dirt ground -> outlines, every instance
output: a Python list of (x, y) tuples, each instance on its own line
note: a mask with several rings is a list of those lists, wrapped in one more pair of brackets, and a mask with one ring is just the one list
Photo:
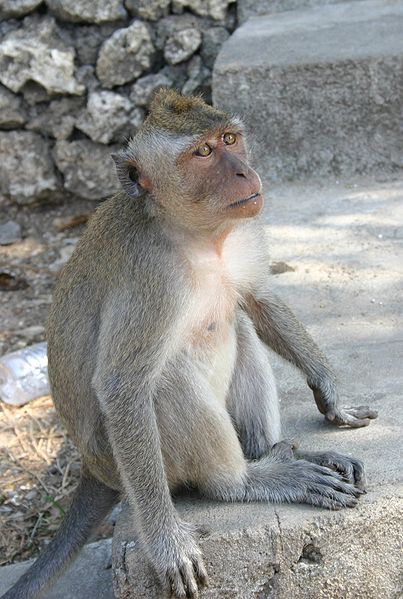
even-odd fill
[[(7, 405), (0, 400), (0, 565), (33, 557), (43, 545), (47, 543), (59, 525), (77, 483), (79, 472), (79, 461), (77, 452), (68, 438), (49, 397), (44, 397), (18, 408)], [(0, 245), (0, 355), (45, 340), (45, 322), (57, 273), (70, 256), (84, 228), (87, 217), (96, 207), (95, 202), (73, 201), (60, 205), (41, 204), (35, 207), (18, 207), (0, 198), (0, 225), (11, 220), (21, 225), (21, 238), (8, 245)], [(107, 536), (112, 532), (107, 523), (98, 536)]]

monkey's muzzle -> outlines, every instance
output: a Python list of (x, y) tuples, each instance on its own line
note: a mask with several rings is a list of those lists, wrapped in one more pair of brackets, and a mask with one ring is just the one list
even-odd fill
[(257, 192), (244, 199), (239, 200), (229, 204), (228, 208), (235, 208), (244, 205), (249, 204), (247, 203), (255, 201), (259, 198), (261, 194)]

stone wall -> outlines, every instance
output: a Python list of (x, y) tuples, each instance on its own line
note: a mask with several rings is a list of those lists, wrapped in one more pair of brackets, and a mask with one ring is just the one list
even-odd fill
[(211, 71), (217, 53), (236, 25), (236, 1), (231, 0), (0, 0), (0, 198), (8, 198), (20, 204), (78, 196), (95, 200), (109, 196), (116, 189), (116, 180), (110, 155), (116, 146), (135, 133), (144, 118), (152, 92), (160, 85), (172, 86), (186, 94), (201, 93), (207, 100), (211, 100)]

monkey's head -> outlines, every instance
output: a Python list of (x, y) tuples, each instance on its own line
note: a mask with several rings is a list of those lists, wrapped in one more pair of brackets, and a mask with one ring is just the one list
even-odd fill
[(113, 156), (121, 184), (125, 192), (135, 199), (147, 194), (157, 208), (163, 211), (167, 218), (172, 218), (190, 228), (209, 231), (216, 231), (239, 219), (254, 217), (260, 212), (263, 204), (260, 179), (256, 172), (249, 166), (243, 126), (239, 120), (208, 105), (199, 97), (185, 97), (170, 89), (161, 89), (155, 96), (150, 107), (150, 113), (137, 134), (128, 144), (127, 148)]

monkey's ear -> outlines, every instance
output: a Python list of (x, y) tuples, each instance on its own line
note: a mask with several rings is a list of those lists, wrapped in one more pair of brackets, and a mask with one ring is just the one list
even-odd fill
[(114, 160), (119, 181), (123, 189), (130, 197), (135, 198), (139, 197), (144, 191), (139, 182), (140, 174), (134, 159), (130, 157), (124, 150), (117, 153), (110, 154), (113, 160)]

